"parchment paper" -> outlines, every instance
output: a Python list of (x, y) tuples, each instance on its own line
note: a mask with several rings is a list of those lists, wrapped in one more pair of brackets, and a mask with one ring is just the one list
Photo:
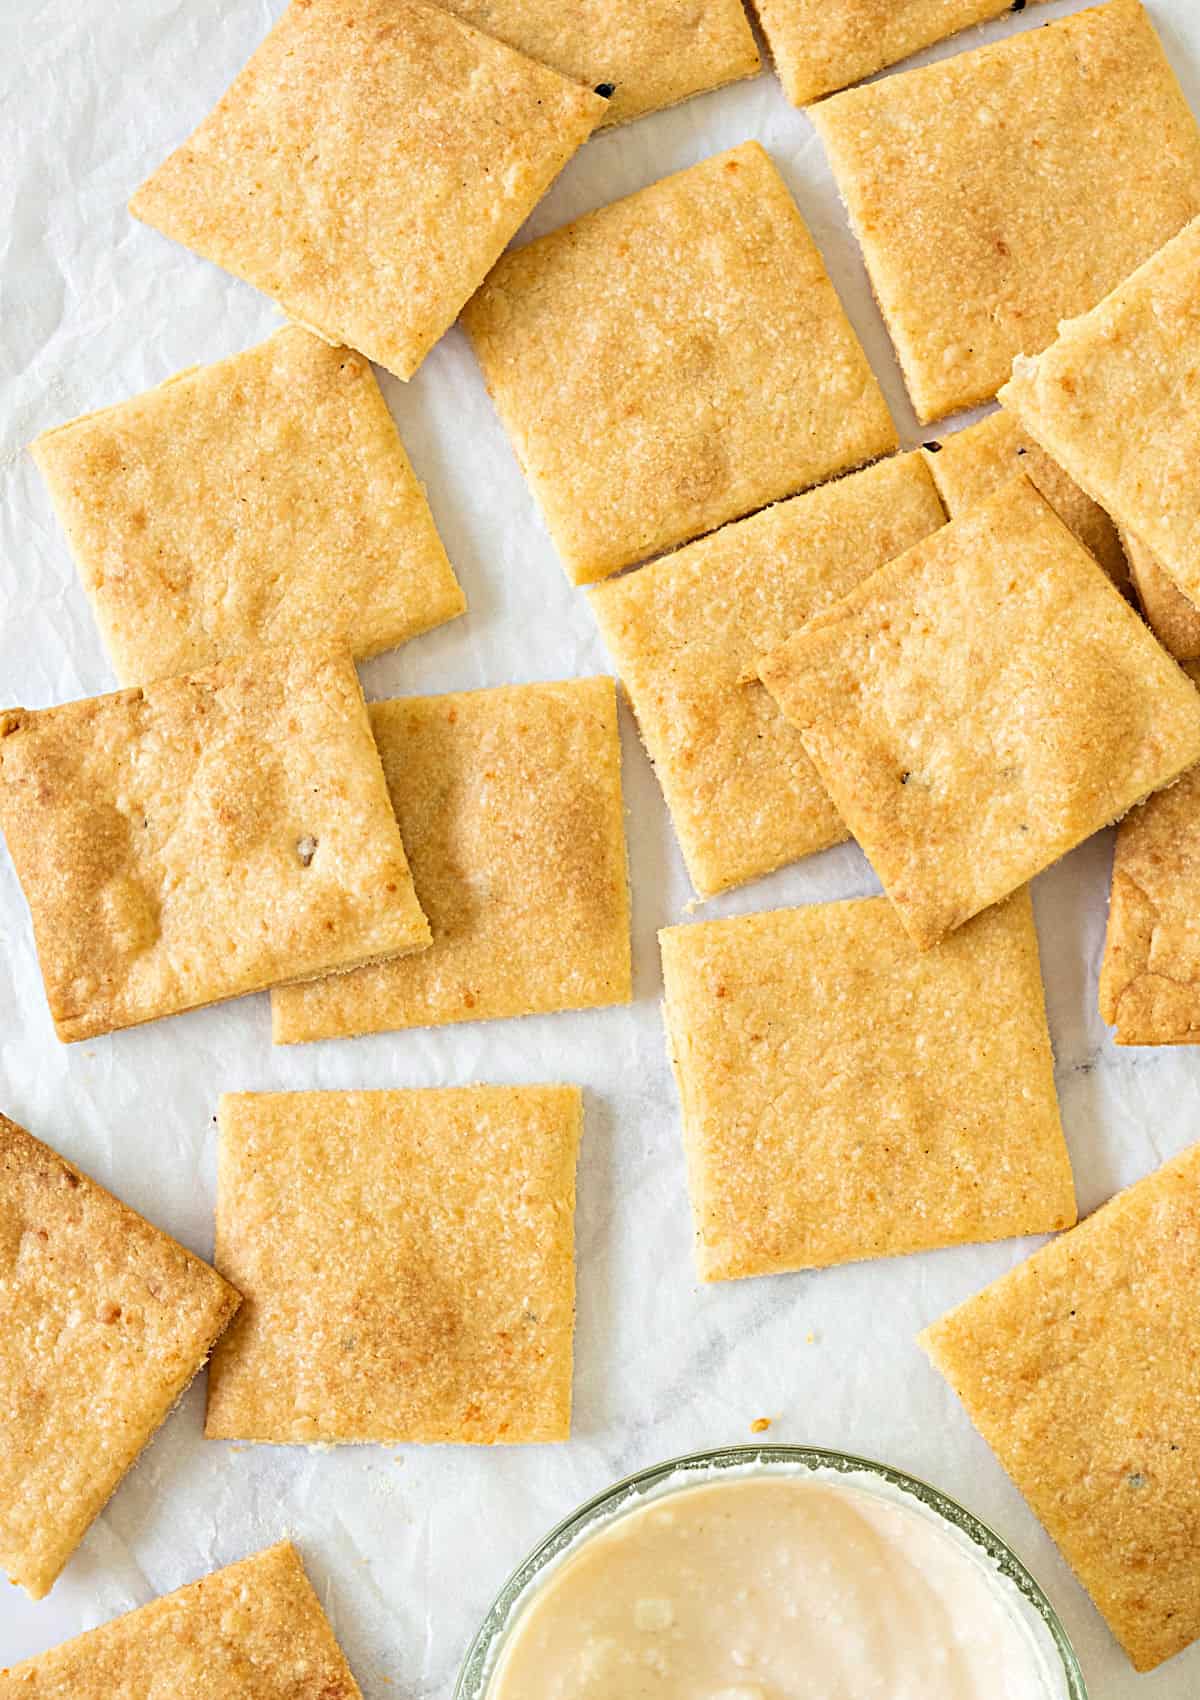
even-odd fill
[[(194, 1388), (96, 1524), (47, 1602), (0, 1591), (0, 1665), (42, 1649), (288, 1533), (296, 1538), (368, 1700), (446, 1696), (467, 1643), (504, 1576), (554, 1520), (623, 1473), (687, 1449), (749, 1439), (752, 1420), (771, 1416), (770, 1439), (844, 1446), (930, 1478), (996, 1526), (1042, 1579), (1075, 1638), (1095, 1700), (1193, 1700), (1200, 1691), (1200, 1647), (1139, 1680), (1019, 1496), (913, 1341), (916, 1329), (1026, 1255), (1016, 1242), (701, 1289), (693, 1276), (677, 1107), (663, 1052), (656, 928), (684, 917), (690, 894), (659, 793), (626, 715), (625, 780), (633, 877), (637, 1003), (627, 1009), (470, 1026), (273, 1051), (265, 997), (243, 1001), (68, 1049), (52, 1035), (23, 901), (6, 855), (0, 856), (0, 1106), (201, 1254), (211, 1254), (216, 1096), (223, 1089), (393, 1086), (570, 1079), (586, 1087), (586, 1129), (579, 1178), (575, 1436), (567, 1446), (530, 1449), (251, 1449), (201, 1439), (202, 1389)], [(49, 502), (24, 448), (35, 432), (260, 340), (280, 321), (271, 302), (128, 217), (126, 195), (215, 102), (273, 20), (277, 0), (0, 0), (4, 144), (0, 159), (0, 313), (5, 381), (0, 462), (0, 701), (41, 706), (115, 686)], [(470, 603), (467, 617), (363, 668), (368, 696), (456, 689), (609, 670), (583, 597), (568, 587), (460, 332), (448, 335), (409, 385), (383, 382)], [(1200, 1135), (1200, 1054), (1114, 1050), (1094, 1008), (1111, 845), (1101, 836), (1035, 884), (1060, 1097), (1085, 1211)], [(885, 386), (909, 446), (919, 433), (813, 131), (768, 75), (592, 140), (530, 221), (537, 234), (747, 137), (760, 137), (782, 167)], [(861, 894), (878, 888), (860, 853), (845, 846), (704, 907), (710, 915)], [(1200, 7), (1195, 0), (1152, 0), (1151, 8), (1194, 106), (1200, 98)], [(1077, 9), (1057, 0), (936, 51), (943, 53)]]

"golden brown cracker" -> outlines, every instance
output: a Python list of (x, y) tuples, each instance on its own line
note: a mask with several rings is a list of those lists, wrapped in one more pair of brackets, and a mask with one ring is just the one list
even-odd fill
[(342, 645), (312, 644), (260, 650), (192, 674), (40, 711), (17, 709), (0, 715), (0, 821), (29, 906), (47, 995), (59, 1038), (74, 1041), (286, 982), (424, 948), (431, 937), (416, 897), (352, 659)]
[(238, 1294), (211, 1269), (9, 1118), (0, 1115), (0, 1406), (4, 1414), (0, 1464), (0, 1566), (35, 1599), (45, 1595), (126, 1472), (183, 1393), (238, 1305)]
[[(1062, 318), (1089, 309), (1200, 210), (1200, 133), (1141, 0), (1109, 2), (961, 55), (835, 96), (812, 112), (837, 177), (918, 415), (926, 421), (992, 398), (1009, 375), (1014, 356), (1046, 348)], [(1053, 457), (1083, 483), (1059, 453)], [(1084, 485), (1119, 520), (1113, 507)]]
[(592, 678), (373, 703), (368, 710), (421, 906), (429, 921), (434, 943), (419, 954), (276, 991), (272, 998), (274, 1038), (280, 1043), (629, 1002), (632, 994), (629, 899), (615, 693), (611, 679)]
[(491, 392), (568, 574), (575, 583), (590, 582), (893, 449), (897, 437), (881, 393), (787, 186), (759, 143), (750, 142), (675, 174), (505, 256), (462, 315)]
[(221, 1098), (216, 1261), (245, 1295), (242, 1318), (212, 1360), (206, 1432), (209, 1436), (267, 1442), (532, 1442), (566, 1439), (570, 1422), (574, 1285), (574, 1173), (582, 1117), (581, 1092), (570, 1086), (472, 1087), (451, 1089), (233, 1094)]
[(913, 947), (885, 898), (840, 902), (667, 928), (661, 934), (669, 1043), (680, 1094), (700, 1274), (712, 1281), (1062, 1228), (1076, 1218), (1072, 1178), (1058, 1114), (1036, 939), (1029, 894), (1022, 891), (925, 954)]
[(962, 1400), (970, 1417), (1061, 1550), (1138, 1670), (1149, 1670), (1200, 1636), (1200, 1498), (1193, 1461), (1200, 1446), (1200, 1360), (1195, 1349), (1200, 1271), (1200, 1145), (1194, 1147), (1118, 1196), (1094, 1215), (926, 1329), (920, 1342)]
[(869, 573), (943, 523), (944, 514), (928, 473), (917, 454), (890, 459), (775, 506), (590, 591), (591, 604), (653, 760), (695, 890), (705, 898), (843, 839), (847, 831), (792, 727), (780, 712), (754, 672), (758, 656), (780, 644), (813, 613), (837, 599)]
[(180, 374), (156, 389), (44, 433), (33, 446), (120, 682), (127, 685), (192, 671), (259, 645), (339, 637), (362, 659), (394, 646), (462, 612), (466, 603), (368, 361), (294, 326), (233, 357)]
[(413, 0), (294, 0), (212, 112), (133, 195), (132, 214), (272, 296), (293, 317), (333, 343), (346, 343), (406, 379), (454, 319), (563, 166), (606, 113), (604, 99), (438, 8)]
[(847, 826), (867, 854), (914, 941), (926, 947), (1021, 884), (1200, 759), (1200, 695), (1033, 486), (1021, 476), (864, 581), (760, 664), (763, 681), (794, 725)]

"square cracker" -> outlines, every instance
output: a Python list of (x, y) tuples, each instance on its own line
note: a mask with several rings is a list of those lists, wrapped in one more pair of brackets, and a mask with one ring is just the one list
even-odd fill
[(859, 240), (918, 415), (926, 421), (995, 396), (1020, 352), (1036, 352), (1052, 341), (1060, 318), (1089, 308), (1200, 210), (1200, 133), (1140, 0), (1112, 1), (977, 50), (834, 97), (813, 112)]
[(756, 1275), (1061, 1228), (1076, 1219), (1072, 1179), (1057, 1108), (1035, 929), (1028, 892), (1020, 892), (926, 954), (915, 950), (885, 898), (825, 904), (668, 928), (661, 933), (669, 1046), (680, 1094), (699, 1272), (706, 1281)]
[(1129, 564), (1129, 573), (1145, 618), (1159, 641), (1180, 663), (1200, 659), (1200, 609), (1180, 591), (1151, 550), (1129, 532), (1122, 529), (1121, 542)]
[(210, 1369), (207, 1435), (265, 1442), (537, 1442), (565, 1439), (569, 1433), (574, 1309), (574, 1173), (583, 1112), (578, 1087), (548, 1086), (230, 1094), (221, 1098), (216, 1260), (245, 1294), (241, 1325), (227, 1333)]
[(813, 613), (836, 600), (865, 576), (945, 522), (941, 504), (919, 455), (888, 460), (754, 515), (589, 593), (592, 607), (628, 695), (662, 786), (695, 890), (705, 898), (846, 838), (846, 831), (799, 740), (754, 673), (757, 656), (780, 644)]
[(1012, 10), (1013, 0), (865, 0), (754, 0), (755, 8), (786, 95), (797, 106), (806, 105), (862, 79), (968, 27)]
[(79, 1040), (271, 986), (423, 948), (431, 935), (419, 907), (351, 657), (339, 644), (268, 649), (183, 677), (39, 711), (16, 709), (0, 714), (0, 821), (30, 909), (50, 1009), (61, 1040)]
[[(1194, 768), (1174, 785), (1157, 793), (1123, 819), (1116, 836), (1106, 942), (1099, 983), (1099, 1008), (1103, 1019), (1116, 1028), (1115, 1041), (1126, 1046), (1200, 1042), (1200, 769)], [(1192, 663), (1184, 671), (1200, 685), (1200, 665)]]
[(966, 1406), (968, 1414), (1077, 1574), (1138, 1670), (1147, 1670), (1200, 1636), (1200, 1495), (1195, 1462), (1200, 1446), (1200, 1165), (1200, 1144), (1119, 1195), (1082, 1223), (925, 1330), (920, 1342)]
[(675, 0), (574, 0), (567, 6), (560, 0), (439, 0), (464, 20), (582, 83), (613, 89), (602, 124), (621, 123), (760, 72), (761, 60), (741, 0), (695, 0), (683, 7)]
[(1018, 360), (1002, 395), (1005, 403), (1049, 453), (1142, 544), (1190, 601), (1200, 601), (1200, 495), (1195, 472), (1200, 453), (1200, 219), (1196, 219), (1090, 312), (1062, 326), (1058, 340), (1037, 357)]
[(610, 678), (593, 678), (372, 703), (368, 710), (420, 903), (432, 929), (433, 945), (421, 954), (277, 991), (272, 998), (274, 1039), (282, 1043), (628, 1002), (632, 996), (629, 898), (615, 692)]
[(987, 498), (1018, 473), (1023, 473), (1085, 547), (1092, 553), (1118, 587), (1126, 587), (1130, 574), (1122, 544), (1113, 522), (1022, 429), (1013, 416), (1000, 408), (978, 423), (925, 445), (924, 452), (935, 483), (951, 519)]
[(168, 1695), (175, 1700), (339, 1700), (363, 1699), (294, 1547), (284, 1541), (0, 1673), (0, 1700), (145, 1700), (148, 1695)]
[(0, 1392), (4, 1442), (0, 1447), (0, 1566), (36, 1599), (44, 1596), (122, 1478), (193, 1378), (239, 1303), (238, 1294), (210, 1268), (16, 1124), (0, 1114)]
[(294, 0), (210, 115), (139, 189), (130, 202), (131, 213), (274, 297), (285, 311), (334, 343), (346, 343), (406, 379), (454, 319), (546, 189), (606, 112), (604, 99), (440, 9), (410, 0)]
[(504, 257), (462, 315), (490, 390), (568, 573), (575, 583), (592, 581), (895, 448), (897, 436), (881, 393), (787, 186), (760, 145), (751, 141), (664, 179)]
[(850, 830), (868, 856), (914, 941), (926, 947), (1017, 887), (1200, 759), (1200, 696), (1078, 541), (1026, 479), (1020, 477), (883, 568), (762, 662), (759, 674), (793, 724)]
[(359, 658), (374, 655), (461, 613), (466, 605), (419, 485), (368, 362), (350, 350), (334, 348), (300, 327), (287, 327), (260, 345), (212, 365), (184, 372), (152, 391), (44, 433), (33, 446), (122, 685), (190, 671), (262, 644), (340, 636)]

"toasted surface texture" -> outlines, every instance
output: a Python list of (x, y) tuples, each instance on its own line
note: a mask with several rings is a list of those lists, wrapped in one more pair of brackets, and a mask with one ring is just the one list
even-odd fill
[(0, 1700), (159, 1700), (305, 1700), (363, 1700), (294, 1547), (284, 1542), (212, 1574), (12, 1668), (0, 1671)]
[(914, 941), (925, 947), (1009, 892), (1200, 759), (1200, 695), (1029, 481), (1019, 477), (864, 582), (761, 663), (760, 675), (794, 725), (849, 829), (866, 852)]
[(352, 660), (339, 644), (270, 648), (187, 676), (40, 711), (12, 710), (0, 715), (0, 821), (30, 909), (49, 1004), (60, 1039), (78, 1040), (277, 984), (424, 948), (431, 936), (417, 901)]
[[(1174, 785), (1155, 794), (1121, 821), (1116, 837), (1106, 944), (1098, 986), (1101, 1017), (1116, 1029), (1117, 1044), (1147, 1045), (1200, 1042), (1200, 769), (1193, 769)], [(1192, 663), (1184, 670), (1200, 684), (1200, 665)]]
[(942, 437), (938, 443), (925, 445), (926, 461), (951, 519), (993, 494), (1017, 473), (1023, 473), (1120, 588), (1128, 584), (1130, 573), (1121, 541), (1110, 517), (1075, 484), (1020, 426), (1012, 415), (1001, 409), (974, 425)]
[(1150, 1669), (1200, 1636), (1200, 1496), (1194, 1463), (1200, 1446), (1200, 1362), (1195, 1343), (1200, 1314), (1200, 1145), (1119, 1195), (1069, 1234), (1056, 1240), (926, 1330), (920, 1340), (1067, 1559), (1138, 1670)]
[(661, 933), (668, 1037), (680, 1095), (700, 1274), (708, 1281), (816, 1266), (1063, 1227), (1076, 1219), (1072, 1178), (1057, 1108), (1036, 937), (1028, 892), (1020, 892), (928, 953), (916, 951), (884, 898), (825, 904), (668, 928)]
[(244, 1293), (241, 1325), (227, 1333), (210, 1369), (207, 1435), (270, 1442), (533, 1442), (565, 1439), (569, 1433), (574, 1309), (574, 1172), (582, 1117), (581, 1092), (568, 1086), (476, 1087), (454, 1089), (236, 1094), (221, 1099), (216, 1261)]
[(611, 679), (596, 678), (374, 703), (368, 709), (419, 899), (434, 936), (431, 948), (413, 956), (278, 990), (273, 996), (274, 1037), (282, 1043), (376, 1031), (628, 1002), (632, 994), (629, 902), (615, 694)]
[(847, 832), (792, 728), (756, 676), (756, 660), (875, 569), (944, 523), (941, 505), (919, 455), (896, 457), (775, 506), (589, 592), (592, 607), (632, 705), (658, 775), (695, 889), (704, 898), (843, 839)]
[(1197, 218), (1090, 312), (1062, 326), (1057, 340), (1039, 356), (1017, 361), (1002, 399), (1037, 439), (1152, 555), (1190, 601), (1200, 600), (1200, 493), (1194, 472), (1200, 452), (1200, 222)]
[(129, 204), (133, 214), (274, 297), (291, 316), (407, 379), (460, 310), (558, 172), (605, 114), (604, 99), (436, 7), (409, 0), (294, 0), (211, 114), (138, 190)]
[(568, 573), (576, 583), (592, 581), (895, 448), (897, 436), (880, 391), (787, 187), (760, 144), (749, 142), (684, 170), (505, 256), (462, 315), (490, 390)]
[(33, 446), (122, 685), (191, 671), (262, 644), (340, 636), (360, 658), (385, 650), (462, 612), (465, 604), (419, 485), (368, 362), (293, 325), (240, 355), (180, 374), (155, 390), (48, 431)]
[(741, 0), (695, 0), (683, 7), (674, 0), (521, 0), (439, 0), (458, 16), (583, 84), (613, 87), (603, 124), (621, 123), (697, 94), (758, 73), (762, 64)]
[(926, 421), (993, 397), (1009, 375), (1014, 355), (1037, 352), (1053, 340), (1059, 319), (1087, 310), (1200, 210), (1200, 133), (1140, 0), (1112, 0), (1011, 38), (835, 97), (813, 111), (866, 259), (918, 415)]
[(1151, 551), (1127, 530), (1120, 534), (1129, 566), (1130, 577), (1147, 622), (1160, 642), (1180, 662), (1200, 659), (1200, 608), (1182, 593)]
[(0, 1115), (0, 1378), (3, 1444), (0, 1448), (0, 1567), (36, 1599), (44, 1596), (121, 1479), (193, 1377), (238, 1305), (238, 1294), (211, 1269), (9, 1119)]
[(786, 96), (796, 105), (806, 105), (897, 62), (931, 44), (1012, 9), (1013, 0), (753, 0)]

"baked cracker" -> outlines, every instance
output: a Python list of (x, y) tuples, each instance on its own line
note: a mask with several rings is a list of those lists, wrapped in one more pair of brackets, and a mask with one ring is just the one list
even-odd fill
[(626, 690), (665, 796), (693, 885), (705, 898), (844, 839), (847, 831), (804, 751), (798, 734), (780, 712), (754, 672), (758, 656), (783, 642), (807, 618), (944, 522), (941, 503), (918, 454), (892, 458), (768, 509), (589, 592), (592, 608)]
[(776, 168), (758, 142), (747, 142), (619, 200), (504, 257), (462, 315), (487, 383), (568, 574), (575, 583), (591, 582), (893, 449), (898, 441), (885, 402), (800, 214)]
[(920, 1341), (1082, 1582), (1138, 1671), (1149, 1670), (1200, 1637), (1200, 1501), (1195, 1462), (1200, 1446), (1200, 1358), (1195, 1350), (1200, 1290), (1200, 1144), (1119, 1195), (1067, 1235), (1056, 1240), (925, 1330)]
[(334, 343), (344, 343), (407, 380), (483, 279), (560, 170), (606, 113), (606, 100), (436, 7), (413, 0), (293, 0), (211, 114), (133, 195), (132, 214), (275, 298), (288, 314)]
[(1200, 759), (1200, 695), (1033, 485), (1020, 476), (865, 581), (760, 664), (761, 677), (793, 724), (848, 827), (868, 856), (914, 941), (924, 948), (1011, 891)]
[(1125, 589), (1131, 576), (1120, 537), (1109, 516), (1074, 483), (1005, 410), (999, 409), (980, 422), (926, 444), (923, 451), (941, 498), (952, 519), (991, 495), (1016, 474), (1023, 473), (1085, 547), (1089, 549), (1118, 588)]
[(1007, 378), (1015, 355), (1036, 352), (1054, 340), (1059, 319), (1089, 309), (1200, 210), (1200, 133), (1141, 0), (1109, 2), (984, 47), (832, 97), (812, 110), (859, 241), (918, 416), (927, 421), (992, 398)]
[(264, 1442), (536, 1442), (566, 1439), (570, 1421), (574, 1288), (574, 1173), (582, 1116), (581, 1093), (572, 1086), (476, 1087), (451, 1089), (232, 1094), (221, 1098), (216, 1261), (245, 1295), (241, 1326), (229, 1330), (211, 1365), (206, 1433), (212, 1437)]
[(754, 0), (755, 9), (787, 98), (800, 107), (857, 82), (955, 33), (1013, 10), (1013, 0), (901, 0), (787, 0)]
[[(1115, 1029), (1114, 1040), (1126, 1046), (1200, 1042), (1200, 769), (1193, 769), (1174, 785), (1158, 792), (1126, 816), (1117, 829), (1106, 940), (1099, 981), (1099, 1008), (1103, 1019)], [(1200, 685), (1200, 665), (1193, 663), (1184, 667), (1190, 678)]]
[(431, 936), (416, 897), (353, 663), (343, 646), (324, 643), (264, 649), (186, 676), (39, 711), (16, 709), (0, 714), (0, 822), (28, 903), (50, 1009), (61, 1040), (80, 1040), (263, 988), (425, 948)]
[(0, 1700), (144, 1700), (151, 1695), (168, 1695), (174, 1700), (319, 1700), (363, 1700), (294, 1546), (286, 1541), (222, 1569), (0, 1673)]
[(274, 1039), (280, 1043), (629, 1002), (632, 995), (629, 900), (615, 692), (610, 678), (591, 678), (372, 703), (368, 709), (420, 903), (432, 929), (433, 945), (416, 955), (276, 991), (272, 999)]
[(4, 1437), (0, 1450), (0, 1567), (35, 1599), (44, 1597), (115, 1488), (197, 1373), (240, 1301), (237, 1293), (211, 1269), (17, 1124), (0, 1114), (0, 1390)]
[(1017, 360), (1002, 399), (1043, 447), (1152, 554), (1155, 560), (1192, 604), (1200, 600), (1200, 498), (1194, 473), (1200, 450), (1200, 222), (1197, 218), (1089, 312), (1061, 326), (1058, 340), (1035, 358)]
[(1121, 540), (1129, 565), (1130, 578), (1145, 617), (1155, 635), (1172, 656), (1181, 663), (1200, 659), (1200, 609), (1182, 593), (1151, 551), (1128, 531), (1122, 530)]
[(681, 1100), (699, 1272), (706, 1281), (761, 1274), (1061, 1228), (1076, 1219), (1071, 1171), (1059, 1119), (1031, 902), (1023, 890), (924, 954), (913, 947), (885, 898), (830, 903), (668, 928), (661, 933), (669, 1043)]
[(33, 445), (120, 683), (127, 685), (192, 671), (259, 645), (339, 636), (360, 659), (377, 654), (459, 614), (466, 606), (419, 485), (368, 361), (294, 326), (231, 358), (181, 373), (156, 389), (44, 433)]
[(741, 0), (696, 0), (684, 7), (675, 0), (575, 0), (567, 7), (558, 0), (439, 0), (462, 19), (574, 79), (610, 93), (602, 127), (628, 121), (696, 95), (757, 74), (762, 69), (759, 54)]

